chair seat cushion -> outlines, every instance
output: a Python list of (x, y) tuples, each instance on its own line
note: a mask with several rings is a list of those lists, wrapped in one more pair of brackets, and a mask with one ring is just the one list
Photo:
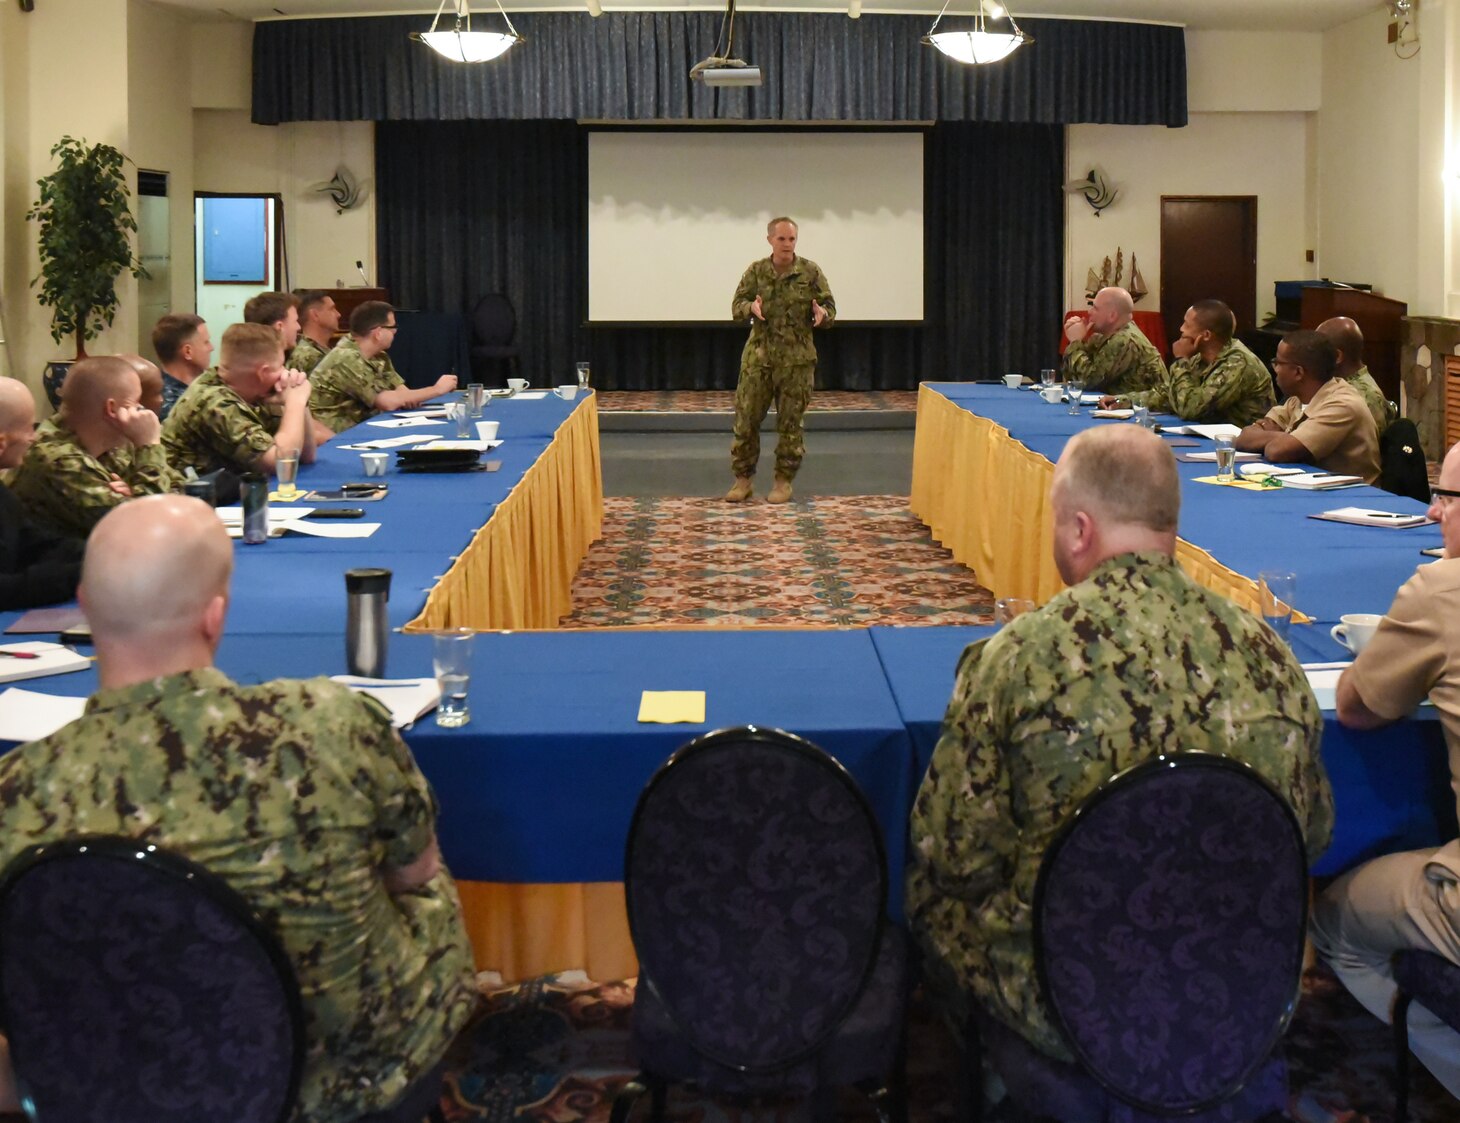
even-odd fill
[(640, 1067), (655, 1076), (673, 1082), (692, 1082), (711, 1094), (808, 1093), (816, 1088), (841, 1086), (874, 1077), (881, 1078), (891, 1071), (902, 1027), (907, 986), (907, 952), (905, 935), (894, 924), (886, 923), (872, 976), (855, 1007), (819, 1054), (788, 1068), (768, 1073), (744, 1073), (702, 1057), (689, 1046), (675, 1028), (667, 1010), (642, 978), (636, 992), (632, 1022), (633, 1047)]
[(1435, 953), (1416, 949), (1397, 952), (1393, 958), (1394, 979), (1401, 990), (1414, 996), (1415, 1000), (1452, 1028), (1460, 1032), (1460, 966)]

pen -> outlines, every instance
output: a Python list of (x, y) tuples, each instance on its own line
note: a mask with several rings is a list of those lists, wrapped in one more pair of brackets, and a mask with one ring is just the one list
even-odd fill
[(3, 656), (22, 659), (39, 659), (39, 654), (32, 652), (0, 649), (0, 656)]

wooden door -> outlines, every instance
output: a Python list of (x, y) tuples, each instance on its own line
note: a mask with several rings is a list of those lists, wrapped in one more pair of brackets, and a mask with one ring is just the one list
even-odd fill
[(1239, 332), (1255, 327), (1257, 200), (1255, 196), (1162, 196), (1161, 201), (1160, 236), (1161, 311), (1169, 340), (1176, 340), (1186, 310), (1199, 299), (1219, 298), (1233, 310)]

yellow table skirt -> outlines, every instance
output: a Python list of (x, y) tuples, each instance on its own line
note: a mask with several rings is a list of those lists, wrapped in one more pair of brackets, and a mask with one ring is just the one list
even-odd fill
[(591, 979), (606, 981), (630, 978), (638, 975), (638, 966), (629, 935), (622, 883), (546, 884), (510, 884), (457, 881), (466, 925), (474, 950), (477, 970), (493, 970), (507, 983), (569, 969), (583, 969)]
[[(1014, 439), (1004, 427), (966, 410), (924, 383), (919, 389), (910, 507), (930, 529), (934, 539), (949, 548), (956, 560), (972, 569), (981, 583), (999, 597), (1020, 597), (1042, 604), (1064, 587), (1054, 563), (1050, 493), (1054, 464)], [(1225, 596), (1250, 611), (1258, 612), (1257, 582), (1220, 564), (1206, 551), (1178, 538), (1176, 556), (1185, 571), (1202, 586)], [(1307, 618), (1295, 613), (1295, 619), (1307, 623)]]

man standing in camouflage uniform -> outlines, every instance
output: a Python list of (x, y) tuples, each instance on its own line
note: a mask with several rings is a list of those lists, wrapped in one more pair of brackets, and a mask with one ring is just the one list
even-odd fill
[(742, 276), (732, 302), (732, 319), (751, 322), (751, 332), (743, 350), (735, 399), (734, 437), (731, 454), (735, 482), (724, 500), (734, 503), (749, 501), (760, 450), (759, 428), (773, 399), (776, 405), (778, 437), (774, 486), (767, 501), (785, 504), (792, 498), (792, 482), (804, 455), (803, 419), (813, 391), (816, 357), (812, 329), (829, 326), (835, 318), (835, 302), (824, 274), (816, 263), (795, 254), (799, 228), (789, 217), (778, 217), (769, 222), (767, 238), (773, 254), (752, 264)]
[(436, 846), (436, 799), (381, 706), (323, 678), (238, 685), (212, 666), (226, 612), (233, 549), (213, 511), (197, 499), (165, 495), (130, 504), (101, 521), (88, 547), (80, 595), (94, 634), (100, 684), (81, 717), (46, 739), (23, 746), (0, 760), (0, 866), (26, 848), (83, 833), (117, 834), (156, 845), (206, 866), (236, 889), (281, 939), (299, 980), (305, 1015), (304, 1069), (294, 1118), (315, 1123), (349, 1123), (394, 1104), (438, 1063), (475, 1006), (470, 953), (454, 885)]
[(1363, 361), (1364, 341), (1362, 331), (1353, 319), (1346, 317), (1333, 317), (1319, 324), (1316, 330), (1333, 344), (1338, 354), (1334, 377), (1344, 379), (1364, 400), (1375, 420), (1377, 435), (1381, 437), (1388, 426), (1397, 416), (1397, 407), (1387, 400)]
[(332, 337), (339, 327), (339, 312), (332, 297), (326, 292), (315, 290), (299, 298), (298, 313), (300, 323), (299, 336), (288, 356), (287, 362), (290, 368), (300, 370), (308, 376), (332, 348)]
[(129, 363), (118, 357), (91, 357), (75, 363), (66, 378), (61, 410), (38, 428), (36, 439), (12, 479), (10, 490), (31, 519), (46, 528), (71, 537), (85, 538), (104, 514), (133, 497), (170, 491), (176, 482), (160, 439), (162, 426), (155, 414), (140, 405), (141, 383)]
[(171, 463), (177, 472), (191, 466), (201, 476), (223, 469), (235, 472), (271, 472), (280, 452), (298, 451), (302, 464), (315, 462), (314, 429), (309, 409), (311, 387), (307, 377), (283, 368), (283, 348), (276, 329), (262, 324), (233, 324), (224, 332), (217, 378), (199, 378), (177, 404), (164, 427), (163, 437)]
[(386, 302), (368, 301), (358, 306), (350, 316), (350, 338), (341, 341), (309, 375), (314, 386), (313, 405), (316, 418), (336, 434), (384, 411), (408, 409), (455, 389), (458, 381), (454, 374), (444, 374), (431, 386), (416, 390), (408, 389), (387, 354), (398, 331), (394, 309)]
[(1072, 315), (1064, 324), (1065, 335), (1070, 342), (1064, 357), (1064, 376), (1066, 380), (1082, 380), (1087, 391), (1102, 390), (1112, 394), (1124, 394), (1156, 386), (1165, 374), (1165, 366), (1157, 350), (1133, 322), (1134, 305), (1129, 293), (1123, 288), (1107, 287), (1095, 294), (1087, 321)]
[(1252, 765), (1288, 799), (1305, 834), (1310, 859), (1324, 852), (1333, 820), (1332, 795), (1318, 754), (1322, 717), (1302, 670), (1288, 647), (1260, 619), (1190, 580), (1173, 559), (1181, 491), (1173, 455), (1156, 435), (1132, 425), (1082, 432), (1067, 445), (1055, 472), (1052, 494), (1055, 561), (1068, 589), (963, 654), (938, 744), (916, 799), (910, 826), (913, 856), (906, 893), (908, 923), (955, 1010), (972, 997), (984, 1011), (1049, 1056), (1070, 1059), (1042, 1001), (1033, 965), (1031, 902), (1044, 850), (1075, 808), (1112, 775), (1171, 748), (1228, 755)]
[(1244, 427), (1263, 417), (1276, 402), (1272, 377), (1263, 362), (1235, 337), (1235, 317), (1227, 305), (1214, 299), (1200, 301), (1187, 310), (1181, 326), (1181, 333), (1172, 348), (1175, 361), (1154, 389), (1102, 399), (1102, 406), (1109, 407), (1127, 403), (1147, 407), (1154, 412), (1171, 412), (1187, 421), (1210, 424), (1223, 423)]

